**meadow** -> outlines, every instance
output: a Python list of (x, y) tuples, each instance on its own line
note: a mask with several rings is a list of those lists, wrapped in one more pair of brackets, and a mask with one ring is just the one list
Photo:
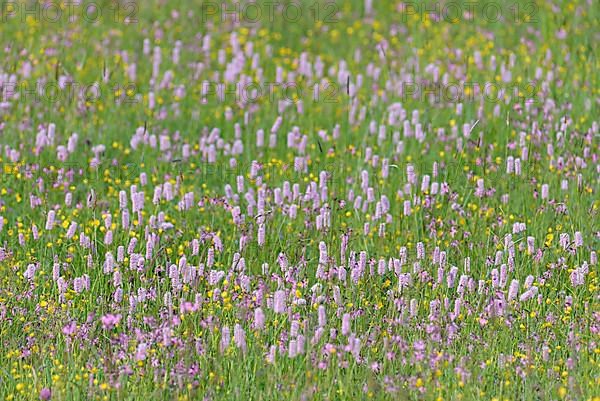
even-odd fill
[(594, 0), (405, 2), (388, 0), (213, 2), (196, 0), (98, 1), (3, 1), (0, 7), (0, 400), (542, 400), (600, 401), (600, 295), (598, 277), (600, 238), (600, 60), (600, 3)]

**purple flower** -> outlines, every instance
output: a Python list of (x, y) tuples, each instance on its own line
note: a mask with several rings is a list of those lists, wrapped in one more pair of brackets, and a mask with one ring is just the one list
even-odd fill
[(254, 317), (254, 325), (256, 329), (260, 330), (264, 329), (265, 321), (265, 316), (261, 308), (260, 307), (255, 310)]
[(67, 335), (68, 336), (72, 335), (76, 330), (77, 328), (77, 326), (75, 322), (71, 322), (65, 326), (62, 330), (63, 334)]
[(41, 400), (46, 401), (51, 399), (51, 390), (47, 388), (43, 388), (40, 392), (39, 396)]
[(110, 330), (115, 327), (119, 323), (121, 319), (121, 315), (120, 314), (118, 315), (108, 314), (106, 315), (101, 317), (102, 327), (106, 330)]
[(274, 312), (277, 313), (285, 313), (285, 299), (286, 295), (284, 290), (279, 290), (275, 292), (274, 299)]

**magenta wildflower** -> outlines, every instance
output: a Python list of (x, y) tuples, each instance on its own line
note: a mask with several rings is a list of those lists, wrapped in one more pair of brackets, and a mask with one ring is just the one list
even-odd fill
[(285, 302), (286, 294), (284, 290), (277, 290), (274, 295), (273, 308), (275, 313), (285, 313), (286, 309)]
[(47, 401), (51, 399), (52, 393), (50, 389), (48, 388), (43, 388), (40, 392), (39, 396), (40, 400), (45, 401)]
[(111, 330), (113, 328), (118, 325), (121, 319), (121, 315), (120, 314), (116, 315), (110, 314), (108, 314), (101, 317), (101, 321), (103, 329), (107, 330)]

